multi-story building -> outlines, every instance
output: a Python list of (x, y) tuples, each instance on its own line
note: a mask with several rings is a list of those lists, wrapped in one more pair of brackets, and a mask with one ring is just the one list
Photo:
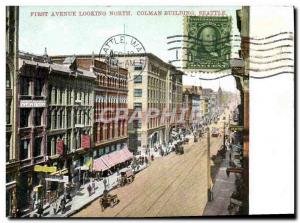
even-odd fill
[[(165, 62), (156, 56), (150, 53), (144, 54), (134, 54), (118, 57), (121, 64), (125, 64), (131, 77), (131, 81), (128, 82), (128, 105), (129, 113), (140, 111), (142, 119), (131, 122), (128, 127), (129, 141), (129, 147), (133, 152), (139, 147), (150, 148), (157, 144), (168, 143), (170, 136), (171, 128), (176, 126), (177, 122), (176, 121), (179, 115), (179, 111), (182, 106), (182, 72), (175, 69), (175, 67)], [(173, 118), (164, 116), (166, 113), (170, 113), (174, 113)], [(154, 114), (154, 109), (158, 110), (158, 113)]]
[(75, 56), (65, 58), (61, 64), (51, 64), (48, 79), (48, 96), (47, 100), (48, 110), (47, 141), (47, 151), (48, 163), (52, 166), (56, 166), (57, 170), (64, 171), (64, 173), (69, 175), (70, 179), (73, 183), (83, 183), (85, 171), (89, 170), (91, 163), (91, 157), (92, 153), (91, 149), (92, 145), (94, 114), (93, 108), (94, 104), (94, 84), (96, 77), (93, 72), (80, 68), (78, 60)]
[(184, 126), (185, 128), (190, 129), (191, 125), (190, 119), (192, 112), (192, 93), (188, 90), (190, 89), (185, 89), (184, 85), (183, 87), (183, 91), (182, 108), (183, 112), (185, 112), (184, 117)]
[(213, 90), (209, 88), (203, 88), (202, 91), (202, 100), (201, 104), (203, 112), (203, 118), (204, 122), (209, 122), (209, 121), (211, 118), (212, 113), (211, 108), (211, 95), (213, 94)]
[(189, 128), (194, 130), (198, 128), (201, 122), (202, 115), (201, 110), (201, 100), (202, 89), (201, 87), (193, 86), (183, 86), (184, 92), (185, 97), (188, 98), (189, 105), (186, 117), (188, 118), (189, 126)]
[[(150, 53), (144, 54), (132, 54), (124, 56), (116, 56), (117, 61), (112, 62), (110, 66), (106, 67), (108, 62), (106, 57), (99, 60), (93, 60), (94, 55), (77, 55), (80, 66), (82, 66), (86, 69), (90, 68), (96, 75), (99, 75), (98, 87), (95, 88), (95, 101), (99, 101), (95, 105), (95, 109), (101, 111), (107, 108), (122, 107), (128, 105), (129, 117), (136, 111), (140, 112), (142, 119), (129, 120), (128, 127), (129, 144), (128, 148), (134, 152), (138, 147), (150, 147), (158, 143), (168, 142), (172, 127), (178, 126), (177, 121), (180, 115), (180, 110), (182, 106), (182, 72), (175, 69), (176, 68)], [(112, 137), (112, 133), (121, 128), (127, 129), (125, 121), (120, 120), (113, 124), (95, 123), (99, 135), (97, 139), (100, 143), (98, 148), (101, 154), (107, 153), (115, 149), (113, 145), (115, 140), (124, 140), (120, 145), (119, 141), (117, 148), (123, 144), (127, 135), (124, 132), (124, 137), (117, 137), (117, 133)], [(119, 83), (126, 85), (126, 79), (121, 74), (128, 69), (128, 90), (127, 94), (128, 100), (125, 97), (125, 89), (119, 87)], [(147, 113), (153, 108), (159, 111), (159, 115), (154, 115), (147, 118)], [(175, 112), (175, 118), (171, 119), (171, 117), (162, 118), (162, 114), (166, 112), (170, 113)], [(61, 61), (64, 56), (51, 57), (53, 61)], [(116, 66), (114, 62), (118, 64), (125, 65), (123, 71), (120, 66)], [(95, 152), (95, 156), (99, 156), (98, 152)], [(121, 102), (124, 105), (117, 105)], [(114, 70), (119, 71), (114, 74)], [(99, 119), (95, 115), (95, 120)]]
[(66, 58), (62, 64), (56, 64), (52, 63), (46, 53), (42, 56), (38, 56), (26, 53), (19, 53), (19, 81), (17, 87), (19, 95), (16, 114), (18, 118), (17, 124), (18, 130), (18, 145), (20, 164), (20, 176), (19, 180), (20, 184), (18, 198), (22, 213), (25, 214), (33, 208), (33, 203), (37, 198), (33, 199), (34, 189), (36, 186), (42, 188), (43, 197), (46, 197), (46, 192), (49, 184), (43, 181), (41, 173), (33, 168), (37, 165), (56, 167), (61, 175), (68, 174), (70, 180), (75, 181), (80, 178), (81, 170), (90, 159), (90, 153), (93, 117), (94, 89), (95, 76), (92, 72), (81, 69), (77, 67), (76, 57)]
[(128, 148), (127, 119), (127, 96), (128, 90), (127, 85), (128, 71), (125, 69), (118, 66), (116, 59), (111, 57), (106, 61), (97, 60), (90, 56), (84, 57), (79, 55), (79, 65), (87, 69), (89, 68), (96, 76), (95, 89), (94, 87), (95, 95), (95, 100), (94, 107), (95, 111), (94, 116), (94, 139), (93, 158), (96, 159), (103, 155)]
[(16, 6), (10, 6), (6, 8), (6, 216), (14, 217), (16, 213), (17, 205), (17, 190), (19, 167), (19, 161), (18, 152), (16, 148), (16, 137), (17, 129), (15, 124), (16, 120), (16, 108), (17, 94), (16, 89), (18, 61), (17, 57), (18, 45), (18, 26), (19, 8)]
[(34, 165), (45, 163), (46, 145), (47, 140), (46, 137), (47, 113), (46, 101), (47, 99), (47, 79), (49, 70), (46, 64), (43, 57), (37, 57), (34, 55), (19, 53), (19, 59), (17, 91), (18, 95), (17, 101), (16, 116), (17, 117), (16, 124), (18, 131), (16, 139), (17, 143), (16, 148), (19, 152), (18, 154), (20, 162), (20, 166), (18, 194), (18, 203), (23, 213), (29, 211), (32, 206), (31, 192), (33, 191), (33, 187), (39, 185), (39, 176), (37, 172), (34, 172)]
[(168, 102), (167, 104), (166, 111), (167, 111), (173, 114), (171, 117), (167, 117), (166, 120), (166, 133), (165, 142), (168, 142), (171, 138), (171, 136), (179, 132), (177, 128), (181, 126), (179, 125), (184, 123), (184, 117), (182, 111), (182, 95), (183, 91), (182, 82), (182, 76), (184, 73), (178, 70), (174, 67), (170, 65), (167, 80), (167, 95), (166, 97)]
[[(77, 64), (81, 69), (88, 70), (94, 74), (96, 78), (94, 82), (94, 105), (93, 132), (93, 144), (91, 153), (93, 161), (93, 170), (97, 172), (106, 170), (117, 166), (125, 161), (122, 157), (123, 152), (128, 150), (127, 115), (127, 102), (128, 88), (127, 84), (128, 80), (128, 72), (126, 69), (119, 67), (116, 58), (111, 57), (107, 60), (103, 61), (98, 60), (92, 55), (77, 55)], [(61, 63), (66, 56), (54, 56), (51, 60)], [(111, 157), (113, 153), (115, 157)]]

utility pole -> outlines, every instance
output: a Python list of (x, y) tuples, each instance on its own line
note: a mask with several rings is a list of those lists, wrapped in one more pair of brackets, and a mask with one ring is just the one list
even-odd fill
[(230, 114), (229, 112), (228, 126), (228, 141), (231, 145), (231, 136), (230, 123)]
[(207, 132), (207, 188), (208, 186), (207, 191), (208, 201), (212, 201), (212, 186), (211, 173), (211, 169), (210, 152), (210, 129), (211, 128), (207, 127), (208, 131)]
[(226, 120), (224, 121), (223, 134), (223, 147), (225, 150), (225, 124)]

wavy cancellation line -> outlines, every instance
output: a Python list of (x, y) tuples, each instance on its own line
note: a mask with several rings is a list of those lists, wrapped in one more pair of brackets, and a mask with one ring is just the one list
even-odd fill
[[(258, 40), (258, 41), (271, 39), (272, 38), (283, 35), (294, 35), (294, 33), (292, 32), (279, 32), (281, 33), (274, 34), (264, 37), (249, 37), (246, 39), (253, 40)], [(169, 39), (181, 37), (192, 39), (199, 40), (195, 37), (186, 35), (171, 35), (173, 36), (168, 36), (167, 39)], [(235, 39), (235, 37), (239, 38), (242, 36), (238, 35), (230, 35), (226, 36), (219, 39), (226, 39), (234, 37)]]
[[(278, 49), (287, 48), (294, 48), (294, 45), (289, 44), (283, 45), (282, 45), (270, 48), (265, 49), (261, 49), (247, 48), (246, 47), (241, 50), (246, 50), (246, 49), (251, 51), (258, 52), (263, 52), (270, 51)], [(187, 47), (183, 47), (180, 46), (176, 47), (168, 48), (169, 51), (174, 50), (185, 50), (196, 51), (198, 50), (193, 48)], [(219, 47), (218, 50), (225, 49), (229, 48), (229, 46), (221, 46), (223, 47)], [(231, 47), (238, 48), (242, 47), (239, 45), (231, 45)]]
[[(248, 76), (249, 77), (247, 78), (256, 79), (265, 79), (277, 76), (284, 74), (294, 74), (294, 72), (290, 71), (281, 71), (283, 72), (279, 72), (268, 75), (260, 76), (256, 76), (252, 75)], [(235, 75), (231, 74), (226, 74), (218, 77), (212, 78), (206, 78), (198, 77), (199, 80), (210, 81), (212, 81), (224, 78), (229, 76), (246, 77), (248, 77), (244, 75), (240, 75), (236, 74)], [(196, 77), (195, 75), (191, 75), (189, 76)]]
[(294, 68), (294, 65), (281, 65), (283, 66), (279, 66), (267, 68), (255, 68), (247, 69), (248, 71), (257, 72), (261, 72), (270, 71), (278, 69), (287, 68)]
[[(278, 59), (265, 61), (261, 61), (249, 60), (249, 63), (256, 64), (268, 64), (275, 63), (283, 61), (294, 61), (294, 59), (292, 58), (282, 58)], [(169, 63), (180, 62), (189, 62), (189, 60), (181, 59), (182, 60), (176, 59), (174, 60), (170, 60)], [(231, 61), (232, 60), (240, 60), (240, 58), (230, 58)], [(225, 62), (229, 60), (229, 59), (224, 60), (220, 61), (221, 62)]]
[[(224, 44), (234, 42), (241, 42), (241, 39), (235, 39), (221, 38), (217, 41), (205, 40), (201, 40), (197, 38), (194, 37), (180, 36), (184, 38), (188, 38), (187, 40), (183, 39), (168, 41), (167, 44), (179, 43), (181, 42), (193, 44), (196, 44), (201, 41), (202, 42), (207, 43)], [(244, 43), (248, 43), (254, 45), (266, 45), (278, 43), (284, 41), (292, 41), (295, 39), (291, 37), (287, 37), (289, 38), (284, 38), (266, 42), (259, 42), (249, 41), (245, 40)], [(223, 39), (225, 40), (222, 40)]]
[[(255, 79), (260, 79), (269, 78), (275, 76), (277, 76), (283, 74), (294, 74), (294, 71), (289, 71), (285, 70), (287, 71), (282, 71), (274, 73), (272, 73), (268, 75), (259, 76), (251, 75), (248, 77)], [(250, 69), (246, 69), (247, 71), (256, 72), (264, 72), (278, 69), (285, 68), (294, 68), (294, 66), (292, 65), (289, 65), (285, 66), (279, 66), (274, 68), (266, 69), (255, 69), (257, 70)], [(197, 77), (198, 78), (201, 80), (203, 80), (207, 81), (220, 79), (228, 76), (232, 76), (245, 77), (245, 75), (240, 75), (236, 74), (234, 75), (230, 73), (231, 74), (225, 74), (218, 77), (211, 78), (207, 78)], [(221, 69), (209, 72), (205, 71), (204, 74), (216, 74), (220, 72), (227, 71), (231, 70), (227, 68), (224, 69)], [(187, 69), (187, 67), (181, 67), (177, 66), (176, 68), (181, 69)], [(196, 77), (195, 75), (189, 74), (189, 76)], [(195, 73), (198, 71), (194, 71), (191, 73)]]

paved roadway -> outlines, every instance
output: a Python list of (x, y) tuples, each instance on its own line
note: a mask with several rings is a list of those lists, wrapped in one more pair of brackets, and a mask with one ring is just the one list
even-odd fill
[[(71, 217), (153, 217), (176, 216), (198, 216), (202, 215), (207, 202), (207, 139), (205, 134), (198, 143), (191, 142), (185, 146), (185, 153), (182, 155), (177, 155), (173, 153), (165, 157), (155, 159), (148, 168), (138, 174), (132, 184), (114, 190), (109, 193), (113, 194), (117, 194), (120, 200), (119, 204), (112, 208), (108, 208), (102, 213), (98, 199), (82, 210)], [(211, 137), (211, 156), (215, 155), (222, 144), (223, 138), (224, 137)], [(211, 125), (221, 128), (223, 125), (222, 117), (220, 123)]]

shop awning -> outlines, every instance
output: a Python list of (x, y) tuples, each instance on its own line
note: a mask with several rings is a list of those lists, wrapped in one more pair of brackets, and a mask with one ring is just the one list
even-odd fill
[(133, 158), (133, 154), (126, 148), (124, 149), (123, 149), (119, 151), (121, 154), (123, 162), (124, 162)]
[(105, 154), (107, 155), (104, 155), (101, 157), (103, 161), (105, 164), (106, 165), (110, 168), (114, 166), (115, 165), (113, 161), (111, 159), (109, 155), (110, 154)]
[(94, 164), (93, 169), (96, 171), (105, 170), (110, 168), (120, 163), (122, 163), (133, 158), (133, 154), (126, 148), (121, 150), (112, 152), (112, 153), (104, 155), (99, 158), (95, 160), (94, 159)]
[(108, 155), (111, 163), (113, 163), (113, 167), (114, 166), (122, 162), (120, 159), (119, 151), (114, 151), (116, 152), (113, 152), (109, 154)]
[(105, 164), (102, 159), (102, 157), (99, 158), (94, 160), (93, 165), (93, 170), (98, 171), (103, 171), (108, 169), (110, 168), (106, 165)]
[(134, 157), (132, 152), (131, 152), (127, 149), (125, 149), (125, 150), (127, 154), (128, 159), (132, 159)]

